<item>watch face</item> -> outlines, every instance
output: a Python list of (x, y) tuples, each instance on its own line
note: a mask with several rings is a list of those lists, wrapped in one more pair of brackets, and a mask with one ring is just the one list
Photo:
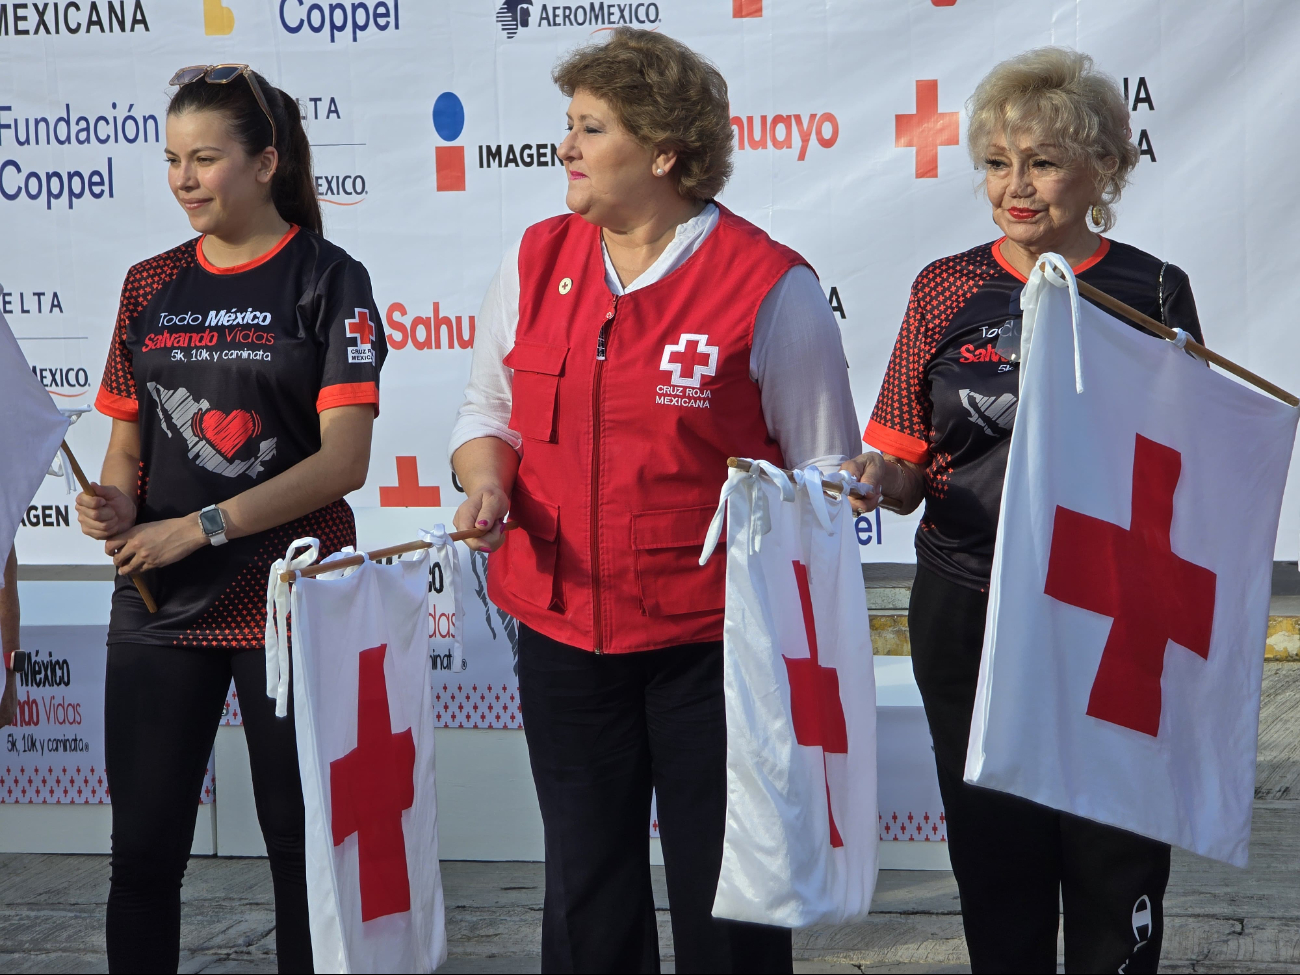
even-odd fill
[(218, 509), (206, 509), (200, 512), (200, 523), (203, 530), (206, 534), (210, 536), (222, 533), (225, 529), (224, 519)]

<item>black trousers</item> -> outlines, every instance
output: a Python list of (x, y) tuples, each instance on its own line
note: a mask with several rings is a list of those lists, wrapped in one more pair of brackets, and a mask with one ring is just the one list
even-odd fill
[(546, 880), (542, 943), (542, 972), (659, 972), (658, 938), (649, 864), (649, 820), (651, 789), (656, 791), (677, 972), (792, 972), (791, 933), (786, 929), (714, 919), (711, 910), (721, 865), (726, 799), (726, 730), (720, 642), (625, 654), (596, 654), (556, 642), (521, 624), (519, 635), (519, 678), (522, 716), (545, 830)]
[(275, 896), (278, 967), (281, 972), (312, 972), (304, 857), (304, 810), (292, 713), (282, 720), (274, 717), (274, 702), (266, 696), (265, 657), (262, 650), (189, 649), (117, 643), (108, 647), (105, 710), (106, 768), (112, 808), (111, 886), (107, 907), (107, 952), (110, 972), (176, 972), (179, 963), (181, 886), (194, 835), (200, 789), (232, 675), (236, 684), (248, 745), (257, 812), (267, 846)]
[(1170, 846), (1009, 795), (963, 783), (963, 771), (982, 647), (987, 593), (956, 584), (919, 565), (909, 611), (912, 660), (932, 735), (947, 826), (950, 857), (959, 889), (965, 934), (973, 972), (1056, 972), (1058, 925), (1063, 904), (1066, 972), (1157, 972), (1163, 932), (1163, 898), (1170, 870)]

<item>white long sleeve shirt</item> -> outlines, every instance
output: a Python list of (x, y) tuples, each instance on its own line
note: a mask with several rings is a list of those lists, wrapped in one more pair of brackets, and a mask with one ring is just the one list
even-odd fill
[[(749, 374), (759, 387), (763, 417), (787, 464), (800, 468), (815, 464), (830, 472), (861, 449), (861, 439), (838, 325), (813, 271), (802, 265), (786, 271), (762, 302), (756, 315)], [(487, 292), (478, 320), (470, 378), (452, 432), (450, 454), (471, 439), (492, 436), (507, 442), (518, 452), (523, 440), (510, 428), (512, 372), (502, 361), (514, 346), (519, 317), (519, 247), (517, 243), (506, 255)], [(719, 222), (719, 208), (709, 203), (701, 213), (678, 227), (674, 238), (653, 265), (624, 288), (602, 243), (607, 285), (614, 296), (629, 293), (659, 281), (693, 255)]]

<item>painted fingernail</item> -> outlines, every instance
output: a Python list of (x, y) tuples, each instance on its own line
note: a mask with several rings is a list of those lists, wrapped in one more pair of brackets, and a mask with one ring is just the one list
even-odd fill
[(489, 524), (489, 522), (485, 520), (480, 520), (476, 523), (478, 527), (487, 527)]

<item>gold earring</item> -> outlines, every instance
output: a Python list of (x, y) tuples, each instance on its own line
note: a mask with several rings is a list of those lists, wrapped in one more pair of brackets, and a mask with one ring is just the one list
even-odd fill
[(1094, 204), (1091, 209), (1091, 218), (1094, 225), (1098, 227), (1103, 226), (1105, 213), (1100, 204)]

